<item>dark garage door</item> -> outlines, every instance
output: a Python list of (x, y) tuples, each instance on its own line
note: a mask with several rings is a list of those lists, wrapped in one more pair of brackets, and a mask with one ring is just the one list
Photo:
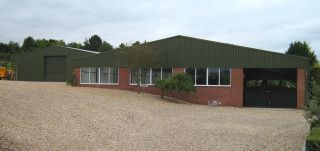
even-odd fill
[(49, 56), (45, 57), (45, 81), (61, 81), (61, 82), (66, 80), (66, 57), (64, 56)]
[(244, 106), (251, 107), (264, 107), (285, 108), (296, 108), (297, 93), (296, 86), (296, 82), (297, 76), (296, 69), (245, 69), (244, 72), (245, 76), (244, 81)]

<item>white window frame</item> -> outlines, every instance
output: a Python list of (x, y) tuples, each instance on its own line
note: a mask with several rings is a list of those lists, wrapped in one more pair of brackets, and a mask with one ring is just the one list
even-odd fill
[[(208, 78), (209, 74), (208, 72), (208, 68), (206, 68), (206, 85), (200, 85), (196, 84), (197, 80), (196, 82), (197, 78), (197, 68), (193, 68), (196, 69), (193, 71), (195, 71), (194, 75), (195, 73), (194, 78), (194, 86), (198, 86), (201, 87), (201, 86), (205, 87), (209, 86), (210, 88), (210, 86), (215, 87), (231, 87), (232, 85), (232, 68), (228, 68), (230, 71), (230, 81), (229, 85), (221, 85), (220, 81), (221, 77), (220, 78), (221, 74), (221, 68), (217, 68), (219, 69), (219, 73), (217, 74), (219, 74), (218, 79), (218, 85), (209, 85), (208, 82), (209, 81)], [(186, 68), (184, 68), (185, 74), (186, 72)]]
[[(109, 82), (107, 83), (101, 83), (100, 80), (101, 82), (100, 77), (100, 70), (102, 67), (80, 67), (80, 84), (84, 84), (84, 85), (88, 84), (93, 85), (119, 85), (119, 69), (118, 67), (114, 67), (112, 68), (117, 68), (117, 72), (118, 72), (117, 77), (118, 81), (117, 79), (117, 83), (110, 83), (110, 75), (109, 76), (108, 79)], [(86, 83), (81, 82), (81, 72), (82, 68), (89, 68), (89, 77), (88, 75), (89, 80), (88, 81), (90, 82)], [(91, 79), (90, 74), (91, 68), (98, 68), (98, 73), (97, 71), (98, 77), (98, 82), (96, 83), (91, 83), (90, 81), (90, 77)], [(110, 73), (110, 68), (112, 67), (103, 67), (104, 68), (108, 68), (109, 72), (109, 75)]]
[[(152, 84), (152, 68), (149, 68), (149, 73), (150, 73), (149, 77), (150, 75), (149, 83), (146, 85), (151, 86), (155, 85), (156, 84)], [(137, 84), (132, 83), (131, 78), (132, 80), (131, 69), (130, 67), (130, 74), (129, 81), (129, 85), (139, 85)], [(163, 77), (163, 67), (159, 68), (161, 69), (161, 75), (160, 73), (161, 76), (161, 80)], [(173, 76), (173, 68), (171, 68), (171, 76)], [(139, 72), (141, 72), (141, 68), (139, 68)], [(141, 82), (140, 80), (140, 84), (141, 86)]]

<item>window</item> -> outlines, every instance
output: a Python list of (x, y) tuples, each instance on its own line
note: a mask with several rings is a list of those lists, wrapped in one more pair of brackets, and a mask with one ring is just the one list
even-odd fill
[(172, 68), (162, 68), (162, 78), (167, 78), (172, 77)]
[(81, 76), (80, 74), (81, 78), (80, 82), (83, 83), (89, 83), (89, 68), (81, 68)]
[(195, 68), (188, 68), (184, 71), (191, 76), (194, 83), (195, 83)]
[(199, 85), (206, 85), (207, 78), (207, 74), (206, 70), (208, 69), (204, 68), (197, 68), (196, 71), (196, 84)]
[(108, 68), (110, 69), (109, 76), (110, 74), (110, 79), (109, 83), (118, 83), (118, 68), (112, 67)]
[(142, 84), (147, 84), (151, 85), (155, 83), (156, 79), (160, 79), (165, 78), (172, 77), (172, 68), (143, 68), (139, 70), (137, 69), (131, 69), (131, 75), (130, 79), (131, 84), (137, 84), (137, 82), (139, 79), (139, 72), (141, 72), (141, 76), (140, 79)]
[(98, 81), (96, 80), (98, 80), (97, 76), (97, 74), (98, 76), (97, 71), (99, 68), (90, 68), (89, 73), (90, 77), (89, 75), (90, 79), (89, 77), (89, 83), (98, 83)]
[(108, 81), (109, 77), (109, 68), (100, 68), (100, 83), (109, 83), (109, 79)]
[(219, 68), (208, 68), (208, 85), (219, 85)]
[(161, 68), (152, 68), (152, 78), (151, 76), (152, 80), (152, 84), (154, 84), (157, 79), (161, 79)]
[(220, 71), (220, 85), (230, 85), (230, 69), (228, 68), (221, 68)]
[(89, 83), (92, 84), (101, 84), (99, 83), (107, 84), (111, 84), (118, 83), (118, 68), (112, 67), (104, 67), (100, 68), (92, 67), (88, 68), (86, 67), (82, 67), (81, 69), (80, 67), (81, 73), (81, 81), (79, 81), (83, 84)]
[(105, 68), (100, 68), (100, 83), (118, 83), (118, 68), (110, 67), (103, 67)]
[(217, 86), (230, 85), (231, 81), (230, 77), (231, 71), (231, 69), (229, 68), (186, 68), (186, 73), (192, 76), (192, 77), (195, 81), (194, 80), (195, 85), (215, 85)]
[(141, 83), (144, 84), (150, 84), (150, 68), (142, 68), (141, 71)]
[(130, 71), (131, 72), (130, 75), (130, 80), (131, 84), (136, 84), (139, 82), (136, 82), (140, 79), (138, 78), (139, 74), (139, 71), (140, 73), (139, 69), (132, 68)]

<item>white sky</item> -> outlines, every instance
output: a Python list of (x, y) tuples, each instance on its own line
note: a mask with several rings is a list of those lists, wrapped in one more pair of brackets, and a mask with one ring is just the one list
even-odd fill
[(118, 46), (121, 42), (140, 41), (150, 41), (177, 35), (183, 35), (216, 41), (229, 43), (274, 51), (283, 52), (287, 49), (290, 43), (296, 40), (308, 41), (315, 52), (316, 51), (318, 58), (320, 57), (320, 0), (314, 0), (211, 0), (111, 0), (14, 0), (0, 0), (0, 42), (7, 42), (11, 40), (21, 43), (25, 37), (31, 35), (36, 39), (43, 38), (63, 39), (67, 42), (83, 42), (85, 38), (96, 34), (113, 45)]

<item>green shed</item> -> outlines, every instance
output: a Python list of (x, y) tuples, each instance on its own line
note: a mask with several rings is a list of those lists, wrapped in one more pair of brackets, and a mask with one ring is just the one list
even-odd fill
[(31, 52), (23, 53), (14, 56), (13, 60), (14, 60), (16, 66), (15, 70), (16, 76), (16, 80), (27, 81), (59, 81), (61, 82), (66, 80), (73, 70), (72, 60), (78, 58), (87, 56), (99, 53), (97, 52), (61, 46), (51, 46), (39, 49), (38, 49)]

